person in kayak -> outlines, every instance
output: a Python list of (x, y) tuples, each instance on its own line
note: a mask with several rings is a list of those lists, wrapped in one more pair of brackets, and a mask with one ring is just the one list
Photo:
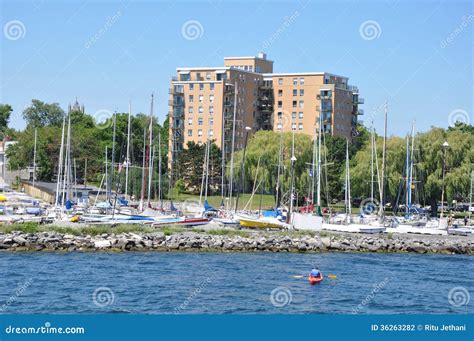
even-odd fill
[(321, 273), (318, 267), (316, 266), (311, 270), (310, 275), (310, 277), (314, 277), (318, 278), (321, 277)]

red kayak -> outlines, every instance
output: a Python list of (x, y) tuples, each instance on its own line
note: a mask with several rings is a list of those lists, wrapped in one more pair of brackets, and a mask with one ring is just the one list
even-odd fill
[(308, 276), (308, 280), (310, 284), (315, 284), (319, 283), (323, 280), (323, 276), (322, 274), (318, 277)]

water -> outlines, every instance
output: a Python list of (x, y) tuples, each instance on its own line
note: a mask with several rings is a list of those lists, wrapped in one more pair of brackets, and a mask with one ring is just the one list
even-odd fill
[[(448, 296), (451, 289), (458, 287), (470, 290), (473, 286), (473, 257), (459, 255), (361, 254), (339, 253), (307, 254), (273, 253), (135, 253), (0, 253), (0, 312), (7, 313), (137, 313), (141, 314), (172, 313), (214, 313), (218, 314), (239, 313), (371, 313), (474, 313), (473, 302), (457, 307), (449, 303)], [(337, 279), (325, 278), (321, 284), (310, 286), (305, 278), (297, 279), (291, 276), (307, 274), (314, 264), (318, 264), (324, 275), (336, 275)], [(454, 304), (466, 303), (468, 292), (458, 288), (454, 298)]]

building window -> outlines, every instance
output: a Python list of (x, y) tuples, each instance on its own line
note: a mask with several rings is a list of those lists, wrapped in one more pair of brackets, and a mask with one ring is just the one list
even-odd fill
[(293, 89), (293, 96), (297, 96), (297, 89)]
[(277, 114), (279, 119), (283, 118), (282, 117), (282, 112), (278, 112)]
[(209, 125), (211, 125), (212, 127), (214, 120), (211, 116), (211, 118), (209, 118)]
[(297, 101), (292, 101), (292, 107), (295, 108), (297, 107)]
[(277, 125), (278, 130), (281, 130), (282, 129), (282, 125), (283, 124), (279, 123)]
[(298, 79), (297, 78), (293, 78), (293, 84), (294, 86), (298, 85)]
[(194, 119), (190, 118), (188, 120), (188, 125), (192, 125), (193, 124), (193, 120)]
[(303, 112), (299, 112), (299, 118), (302, 119), (303, 117)]
[(300, 94), (298, 95), (303, 96), (304, 96), (304, 89), (300, 89)]
[(210, 95), (209, 98), (210, 102), (213, 103), (215, 98), (215, 96), (214, 95)]
[(192, 103), (194, 102), (194, 96), (193, 95), (189, 95), (189, 102)]
[(203, 120), (201, 116), (199, 119), (198, 117), (198, 125), (203, 125)]
[(213, 84), (212, 82), (210, 85), (210, 90), (213, 91), (215, 86), (214, 82)]
[(283, 85), (283, 78), (279, 78), (278, 81), (278, 85)]
[(299, 82), (300, 80), (300, 85), (304, 85), (305, 83), (304, 78), (300, 78)]
[(202, 137), (202, 129), (198, 129), (198, 136), (201, 137)]
[(282, 97), (283, 93), (283, 90), (278, 90), (278, 97)]
[(298, 128), (299, 130), (303, 130), (303, 123), (299, 123)]
[(211, 80), (211, 74), (212, 73), (208, 72), (206, 74), (206, 80)]
[(193, 133), (192, 129), (188, 129), (188, 136), (191, 137), (192, 135), (192, 131)]
[(189, 85), (189, 90), (193, 90), (194, 89), (194, 85), (195, 84), (191, 83)]
[(278, 108), (282, 108), (282, 101), (278, 101)]
[(304, 102), (305, 101), (301, 100), (299, 102), (299, 108), (304, 108)]
[(293, 119), (296, 118), (296, 112), (292, 112), (292, 117)]
[(203, 112), (203, 108), (201, 105), (199, 108), (199, 113), (202, 114)]
[(292, 123), (292, 130), (296, 130), (296, 123)]
[(215, 107), (211, 106), (209, 108), (209, 113), (212, 114), (214, 113), (214, 108)]
[(208, 134), (209, 136), (213, 136), (213, 131), (211, 128), (211, 131), (210, 129)]
[(204, 84), (202, 83), (200, 84), (199, 85), (199, 89), (200, 91), (204, 90)]
[(193, 109), (195, 108), (191, 107), (188, 107), (188, 112), (189, 114), (193, 114)]
[(202, 103), (204, 98), (204, 96), (203, 95), (199, 95), (199, 102)]

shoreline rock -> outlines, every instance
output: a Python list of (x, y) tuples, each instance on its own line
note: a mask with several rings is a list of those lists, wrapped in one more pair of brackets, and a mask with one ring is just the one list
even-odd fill
[(186, 231), (168, 235), (160, 231), (149, 233), (104, 233), (96, 236), (84, 235), (78, 236), (53, 232), (26, 233), (16, 231), (9, 233), (0, 233), (0, 252), (23, 251), (63, 251), (67, 252), (82, 251), (208, 251), (235, 252), (258, 252), (262, 251), (277, 252), (382, 252), (453, 254), (474, 254), (474, 238), (470, 237), (388, 234), (373, 235), (341, 233), (301, 234), (293, 234), (286, 232), (252, 232), (247, 236), (219, 234), (211, 234), (203, 232)]

